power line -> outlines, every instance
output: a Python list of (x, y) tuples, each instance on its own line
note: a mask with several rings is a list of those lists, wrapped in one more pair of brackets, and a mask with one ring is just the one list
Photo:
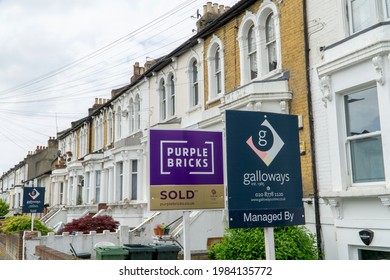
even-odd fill
[(16, 91), (38, 83), (42, 81), (55, 76), (60, 73), (62, 73), (71, 68), (76, 66), (83, 62), (91, 59), (111, 49), (117, 45), (122, 43), (140, 33), (140, 32), (152, 27), (159, 23), (164, 19), (176, 13), (181, 10), (188, 5), (197, 1), (195, 0), (188, 0), (166, 13), (159, 17), (155, 20), (150, 22), (122, 37), (95, 51), (61, 67), (57, 69), (40, 76), (16, 86), (0, 91), (0, 95), (11, 93)]

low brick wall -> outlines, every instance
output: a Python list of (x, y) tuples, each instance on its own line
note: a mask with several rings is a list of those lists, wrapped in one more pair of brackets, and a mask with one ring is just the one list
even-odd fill
[[(191, 260), (208, 260), (208, 251), (192, 251), (191, 254)], [(184, 258), (183, 252), (181, 250), (178, 255), (178, 260), (183, 260)]]
[(79, 259), (75, 257), (53, 249), (43, 245), (39, 245), (35, 247), (35, 254), (39, 259), (40, 260), (74, 260)]

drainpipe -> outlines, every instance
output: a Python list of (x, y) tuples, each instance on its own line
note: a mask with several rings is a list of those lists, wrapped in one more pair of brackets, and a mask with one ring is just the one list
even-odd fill
[(311, 89), (310, 74), (309, 43), (307, 11), (307, 5), (306, 0), (302, 0), (303, 8), (303, 14), (304, 34), (305, 56), (306, 78), (307, 89), (308, 99), (307, 97), (308, 103), (309, 125), (310, 129), (310, 143), (312, 151), (311, 155), (313, 179), (314, 199), (315, 223), (316, 230), (317, 244), (319, 255), (322, 259), (322, 249), (321, 224), (320, 219), (319, 198), (319, 194), (317, 181), (316, 162), (315, 149), (314, 126), (313, 114), (312, 109), (312, 102), (311, 98), (312, 96)]

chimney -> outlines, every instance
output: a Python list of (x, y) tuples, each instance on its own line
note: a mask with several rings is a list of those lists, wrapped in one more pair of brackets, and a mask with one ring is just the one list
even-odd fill
[(144, 64), (144, 70), (146, 71), (148, 70), (157, 62), (156, 59), (152, 59), (150, 60), (146, 60), (146, 62)]
[(90, 115), (96, 110), (106, 103), (105, 100), (107, 99), (99, 98), (95, 98), (95, 102), (92, 106), (92, 107), (88, 109), (88, 115)]
[(205, 27), (216, 19), (222, 14), (231, 8), (228, 6), (220, 5), (217, 3), (207, 2), (207, 4), (203, 6), (203, 16), (198, 20), (196, 24), (197, 26), (197, 32), (199, 32), (205, 28)]
[(123, 89), (121, 88), (117, 89), (112, 89), (111, 92), (111, 98), (115, 98), (113, 97), (117, 96), (117, 94)]
[(51, 148), (57, 148), (58, 146), (58, 142), (55, 137), (50, 137), (48, 141), (48, 146), (49, 150)]
[(130, 80), (130, 82), (134, 82), (136, 80), (145, 72), (145, 68), (139, 66), (139, 62), (135, 62), (134, 66), (133, 67), (133, 75)]

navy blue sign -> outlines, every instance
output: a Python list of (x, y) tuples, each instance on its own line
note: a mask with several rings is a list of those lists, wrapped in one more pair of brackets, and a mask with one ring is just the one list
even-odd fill
[(298, 125), (297, 116), (262, 112), (236, 111), (227, 110), (226, 115), (226, 138), (227, 160), (228, 196), (229, 224), (230, 228), (266, 227), (294, 225), (300, 225), (305, 223), (302, 196), (302, 185), (299, 144)]
[(25, 213), (43, 213), (44, 211), (44, 206), (45, 188), (41, 187), (26, 187), (24, 188), (23, 197), (23, 205), (22, 212)]

